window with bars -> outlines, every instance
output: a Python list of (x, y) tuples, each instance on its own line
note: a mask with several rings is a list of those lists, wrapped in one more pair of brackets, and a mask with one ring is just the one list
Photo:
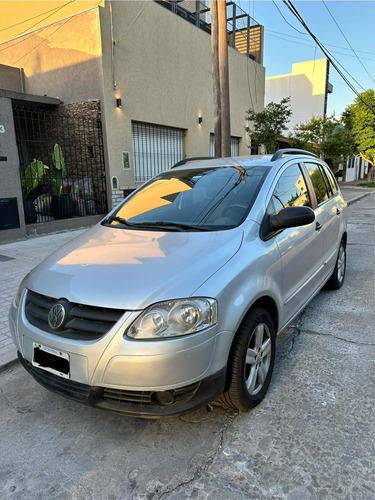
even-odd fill
[(176, 163), (185, 157), (185, 150), (184, 146), (185, 130), (176, 128), (162, 126), (139, 122), (132, 122), (132, 136), (133, 158), (135, 182), (143, 182), (160, 173), (171, 168)]
[[(239, 137), (231, 136), (231, 155), (232, 157), (239, 156), (239, 145), (240, 139)], [(214, 135), (212, 132), (210, 135), (210, 156), (214, 157), (215, 156), (214, 151)]]

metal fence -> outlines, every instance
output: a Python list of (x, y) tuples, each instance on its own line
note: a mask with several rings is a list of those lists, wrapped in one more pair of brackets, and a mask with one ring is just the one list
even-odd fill
[(58, 108), (20, 105), (14, 103), (13, 112), (20, 165), (20, 176), (26, 223), (46, 222), (61, 219), (107, 213), (106, 185), (101, 122), (100, 118), (87, 118), (65, 115), (63, 110)]

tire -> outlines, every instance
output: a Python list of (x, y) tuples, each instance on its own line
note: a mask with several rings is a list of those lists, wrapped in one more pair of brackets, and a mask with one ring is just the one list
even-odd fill
[(340, 289), (344, 282), (346, 269), (346, 248), (345, 241), (341, 240), (337, 258), (336, 264), (332, 275), (326, 284), (326, 289), (336, 290)]
[(221, 401), (239, 411), (247, 412), (261, 402), (266, 394), (271, 380), (275, 357), (276, 343), (276, 336), (273, 322), (268, 312), (261, 308), (254, 308), (247, 315), (236, 334), (232, 347), (228, 363), (227, 389), (221, 397)]

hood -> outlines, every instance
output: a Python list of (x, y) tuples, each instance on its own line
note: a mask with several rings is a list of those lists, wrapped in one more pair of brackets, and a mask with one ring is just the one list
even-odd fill
[(176, 298), (188, 297), (205, 281), (230, 259), (237, 252), (241, 245), (243, 232), (241, 228), (212, 232), (170, 232), (129, 230), (103, 226), (99, 224), (76, 238), (55, 252), (32, 271), (28, 279), (27, 288), (44, 295), (56, 298), (66, 298), (72, 302), (97, 306), (133, 310), (142, 309), (155, 302)]

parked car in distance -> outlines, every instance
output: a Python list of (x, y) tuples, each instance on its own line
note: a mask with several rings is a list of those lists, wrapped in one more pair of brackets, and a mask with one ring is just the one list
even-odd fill
[(187, 161), (154, 177), (129, 196), (97, 225), (65, 245), (39, 265), (22, 281), (9, 313), (10, 327), (21, 363), (42, 386), (76, 401), (132, 415), (154, 417), (190, 411), (219, 397), (237, 410), (247, 411), (262, 401), (270, 384), (275, 359), (276, 337), (325, 285), (335, 290), (342, 286), (345, 275), (347, 234), (346, 205), (334, 176), (326, 164), (310, 152), (287, 149), (271, 155)]

